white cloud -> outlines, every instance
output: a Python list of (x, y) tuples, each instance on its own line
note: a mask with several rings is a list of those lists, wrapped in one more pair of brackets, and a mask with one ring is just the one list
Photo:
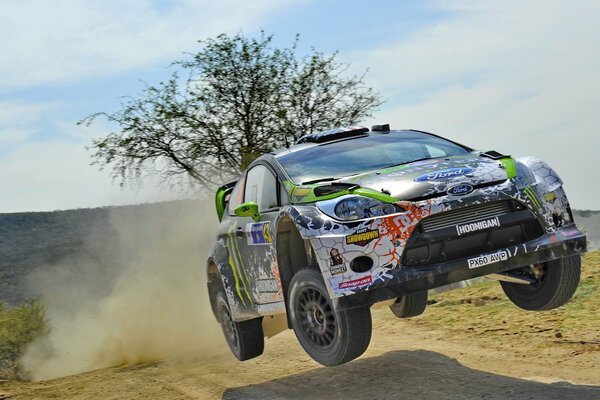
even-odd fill
[(26, 140), (37, 131), (36, 124), (39, 123), (43, 113), (51, 110), (55, 108), (56, 104), (47, 103), (45, 104), (31, 104), (23, 102), (6, 100), (8, 101), (0, 101), (0, 151), (5, 150), (12, 146), (16, 146)]
[(146, 0), (116, 1), (82, 1), (76, 0), (38, 1), (2, 0), (0, 22), (0, 89), (27, 87), (39, 84), (52, 84), (94, 76), (114, 74), (160, 61), (170, 62), (185, 51), (191, 51), (196, 40), (226, 32), (237, 31), (242, 27), (253, 30), (266, 15), (289, 6), (291, 2), (260, 0), (250, 2), (195, 0), (165, 1), (162, 8), (154, 7), (160, 3)]
[[(195, 0), (156, 1), (146, 0), (117, 1), (39, 0), (27, 1), (3, 0), (0, 9), (0, 130), (0, 186), (3, 194), (0, 198), (0, 212), (60, 209), (157, 201), (174, 198), (179, 195), (162, 188), (156, 180), (146, 179), (142, 189), (121, 189), (110, 180), (108, 172), (89, 165), (91, 156), (84, 146), (90, 143), (90, 137), (103, 137), (109, 130), (98, 122), (89, 128), (73, 126), (80, 116), (73, 117), (68, 100), (48, 103), (34, 99), (37, 94), (48, 95), (52, 90), (38, 91), (37, 85), (50, 85), (59, 89), (63, 83), (101, 76), (110, 76), (132, 70), (139, 71), (157, 63), (166, 65), (185, 51), (195, 51), (196, 41), (222, 33), (243, 31), (249, 33), (254, 32), (265, 18), (302, 0), (286, 3), (269, 0), (260, 0), (251, 2)], [(19, 100), (3, 94), (19, 90)], [(88, 94), (81, 94), (80, 101), (90, 103)]]
[(161, 189), (159, 183), (152, 179), (147, 179), (144, 186), (139, 189), (126, 188), (121, 190), (116, 184), (112, 184), (107, 172), (101, 172), (94, 166), (89, 166), (90, 160), (89, 152), (85, 150), (82, 144), (63, 140), (55, 140), (46, 142), (28, 144), (11, 153), (0, 162), (0, 186), (3, 194), (0, 198), (0, 212), (37, 211), (91, 207), (170, 200), (177, 198), (177, 194)]
[[(531, 154), (546, 160), (562, 175), (574, 208), (600, 209), (600, 189), (596, 175), (600, 168), (600, 112), (600, 53), (597, 46), (600, 35), (600, 9), (595, 2), (492, 2), (465, 1), (435, 6), (448, 10), (448, 17), (435, 25), (426, 27), (398, 40), (391, 39), (370, 50), (342, 55), (358, 69), (370, 67), (369, 83), (381, 90), (391, 101), (377, 116), (379, 121), (390, 122), (395, 127), (407, 127), (433, 131), (478, 148), (491, 148), (515, 155)], [(263, 20), (285, 6), (278, 2), (241, 2), (175, 1), (170, 8), (156, 10), (151, 1), (135, 0), (127, 2), (31, 1), (2, 0), (0, 22), (0, 91), (46, 84), (59, 86), (62, 82), (144, 68), (153, 63), (167, 63), (194, 46), (195, 40), (226, 31), (252, 31)], [(35, 104), (23, 94), (22, 101), (0, 99), (0, 212), (55, 209), (158, 200), (171, 197), (150, 182), (140, 191), (122, 190), (110, 182), (107, 172), (88, 165), (91, 159), (84, 147), (92, 137), (103, 137), (108, 130), (96, 124), (89, 128), (76, 128), (68, 118), (69, 103)], [(43, 142), (33, 142), (31, 135), (42, 132), (50, 133)]]
[(463, 1), (448, 7), (449, 17), (436, 25), (416, 32), (409, 37), (368, 51), (354, 53), (347, 57), (357, 68), (372, 67), (368, 79), (390, 99), (390, 103), (376, 117), (397, 127), (407, 127), (433, 131), (477, 148), (497, 150), (516, 155), (535, 155), (549, 162), (563, 176), (573, 207), (600, 209), (600, 188), (596, 172), (600, 170), (600, 112), (600, 53), (597, 49), (600, 35), (600, 9), (595, 2), (493, 2)]

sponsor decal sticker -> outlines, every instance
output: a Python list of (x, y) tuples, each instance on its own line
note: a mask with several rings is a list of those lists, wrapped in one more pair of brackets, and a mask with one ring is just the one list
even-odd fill
[(346, 244), (354, 244), (360, 246), (364, 246), (373, 240), (379, 238), (379, 233), (378, 229), (368, 230), (365, 228), (356, 231), (356, 232), (350, 235), (346, 236), (345, 241), (346, 239)]
[(505, 249), (496, 253), (481, 256), (473, 258), (467, 260), (469, 269), (471, 269), (487, 265), (493, 263), (507, 260), (509, 256), (508, 252)]
[(358, 279), (339, 283), (339, 289), (349, 289), (354, 288), (372, 283), (372, 277), (373, 276), (369, 275)]
[(523, 189), (523, 190), (532, 203), (538, 208), (542, 208), (542, 205), (535, 192), (530, 186), (527, 187)]
[(312, 189), (311, 188), (307, 188), (297, 187), (293, 192), (293, 196), (295, 196), (299, 201), (310, 194)]
[(253, 223), (247, 224), (246, 231), (249, 233), (248, 238), (248, 245), (264, 245), (271, 244), (272, 240), (269, 231), (269, 222), (263, 222), (259, 223)]
[(340, 264), (342, 265), (330, 266), (330, 271), (332, 275), (337, 275), (342, 274), (347, 272), (347, 268), (345, 264)]
[(338, 249), (333, 247), (330, 251), (330, 259), (329, 261), (330, 271), (332, 275), (336, 275), (341, 274), (347, 272), (347, 269), (344, 261)]
[(258, 279), (256, 282), (256, 286), (258, 291), (262, 293), (275, 293), (279, 292), (279, 288), (277, 280), (274, 278), (268, 278), (266, 279)]
[(490, 228), (495, 227), (500, 227), (500, 222), (498, 217), (494, 217), (489, 219), (467, 224), (461, 225), (456, 225), (456, 229), (459, 236), (467, 233)]
[(474, 171), (474, 169), (467, 167), (463, 167), (459, 168), (452, 168), (441, 170), (436, 171), (426, 174), (419, 176), (413, 180), (417, 182), (422, 182), (434, 180), (443, 180), (455, 177), (464, 175), (470, 173)]
[(549, 202), (553, 203), (557, 198), (557, 196), (555, 192), (549, 192), (544, 195), (544, 199)]
[(450, 195), (454, 195), (459, 196), (466, 195), (472, 192), (473, 192), (474, 188), (472, 185), (468, 184), (459, 184), (461, 185), (456, 185), (451, 187), (447, 189), (447, 193)]

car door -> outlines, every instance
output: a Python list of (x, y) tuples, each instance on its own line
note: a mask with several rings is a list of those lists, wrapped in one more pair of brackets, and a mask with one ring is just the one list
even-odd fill
[(259, 206), (260, 216), (260, 221), (255, 221), (250, 218), (240, 218), (236, 233), (239, 248), (250, 284), (252, 295), (256, 302), (261, 304), (282, 301), (283, 297), (276, 259), (274, 239), (274, 222), (278, 215), (280, 206), (280, 202), (278, 193), (280, 184), (272, 170), (267, 165), (259, 164), (247, 171), (244, 193), (244, 202), (255, 202)]

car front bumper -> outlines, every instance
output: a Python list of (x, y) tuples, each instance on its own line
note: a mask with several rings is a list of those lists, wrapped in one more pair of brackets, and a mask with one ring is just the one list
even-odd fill
[[(367, 287), (355, 291), (350, 295), (342, 296), (334, 299), (335, 309), (342, 310), (367, 305), (395, 298), (418, 291), (427, 290), (457, 282), (517, 268), (524, 266), (586, 252), (586, 236), (573, 224), (556, 229), (555, 233), (547, 233), (536, 239), (523, 244), (498, 250), (476, 257), (472, 256), (443, 263), (421, 267), (402, 267), (391, 269), (384, 275), (385, 279), (376, 280)], [(488, 258), (479, 258), (486, 255)]]

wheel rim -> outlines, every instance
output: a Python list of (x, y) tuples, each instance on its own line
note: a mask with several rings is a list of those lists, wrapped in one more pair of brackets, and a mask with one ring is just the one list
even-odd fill
[(237, 332), (234, 325), (234, 322), (228, 309), (223, 304), (221, 307), (221, 326), (227, 340), (233, 348), (238, 348), (238, 339)]
[(330, 302), (326, 296), (314, 287), (305, 287), (301, 289), (296, 298), (295, 307), (295, 312), (300, 323), (300, 328), (302, 335), (314, 345), (320, 348), (328, 348), (333, 344), (336, 336), (336, 322), (335, 315)]

